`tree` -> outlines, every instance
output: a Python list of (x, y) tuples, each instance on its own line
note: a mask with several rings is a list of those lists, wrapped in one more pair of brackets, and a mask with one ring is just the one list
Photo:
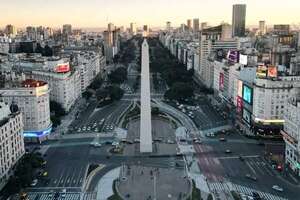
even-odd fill
[(110, 99), (114, 101), (116, 100), (120, 100), (123, 96), (124, 92), (120, 87), (116, 86), (109, 86), (108, 88)]
[(194, 89), (193, 88), (189, 83), (179, 82), (177, 82), (173, 84), (170, 89), (166, 91), (165, 96), (165, 98), (169, 99), (173, 99), (181, 101), (191, 97), (193, 96)]
[(60, 117), (65, 115), (66, 113), (64, 109), (62, 108), (61, 104), (58, 103), (54, 101), (50, 101), (50, 108), (51, 112), (54, 112), (56, 116)]
[(35, 53), (39, 53), (43, 55), (44, 54), (44, 50), (41, 46), (40, 43), (37, 43), (37, 46), (35, 50)]
[(108, 77), (109, 77), (110, 81), (113, 83), (120, 84), (124, 82), (126, 79), (127, 81), (127, 69), (123, 67), (118, 67), (118, 68), (110, 73)]
[(53, 52), (52, 48), (50, 48), (47, 44), (44, 49), (44, 55), (43, 56), (49, 57), (53, 56)]
[(86, 99), (87, 100), (91, 99), (90, 98), (93, 94), (91, 91), (87, 90), (82, 93), (82, 97)]

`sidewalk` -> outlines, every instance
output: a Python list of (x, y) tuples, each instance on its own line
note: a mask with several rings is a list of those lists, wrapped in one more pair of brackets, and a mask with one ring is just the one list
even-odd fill
[(110, 171), (103, 176), (100, 180), (97, 186), (97, 200), (108, 200), (106, 199), (113, 195), (113, 181), (119, 177), (120, 173), (121, 166)]

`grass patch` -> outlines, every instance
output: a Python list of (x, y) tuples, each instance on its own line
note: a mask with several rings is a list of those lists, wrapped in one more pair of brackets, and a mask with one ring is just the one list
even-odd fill
[(241, 196), (240, 195), (240, 194), (235, 191), (231, 191), (231, 195), (233, 196), (234, 200), (242, 200)]
[(192, 180), (192, 192), (191, 196), (186, 200), (202, 200), (201, 195), (201, 191), (197, 188), (194, 180)]
[(112, 185), (113, 189), (112, 187), (113, 191), (114, 194), (107, 199), (110, 200), (122, 200), (122, 199), (118, 194), (116, 190), (116, 180), (113, 181), (113, 187)]

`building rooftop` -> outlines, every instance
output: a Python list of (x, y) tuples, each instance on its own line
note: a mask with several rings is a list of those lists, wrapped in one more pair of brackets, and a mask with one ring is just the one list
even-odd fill
[(32, 79), (28, 79), (22, 82), (22, 84), (23, 87), (38, 87), (46, 85), (47, 83), (43, 81), (40, 81)]

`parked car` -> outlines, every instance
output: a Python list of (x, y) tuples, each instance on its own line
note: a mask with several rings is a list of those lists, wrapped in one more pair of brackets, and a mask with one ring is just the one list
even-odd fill
[(33, 187), (37, 185), (38, 181), (38, 179), (34, 179), (30, 185), (31, 186)]
[(232, 151), (228, 149), (224, 152), (227, 153), (232, 153)]
[(277, 185), (273, 185), (272, 188), (273, 189), (280, 192), (283, 192), (283, 188), (282, 188)]

